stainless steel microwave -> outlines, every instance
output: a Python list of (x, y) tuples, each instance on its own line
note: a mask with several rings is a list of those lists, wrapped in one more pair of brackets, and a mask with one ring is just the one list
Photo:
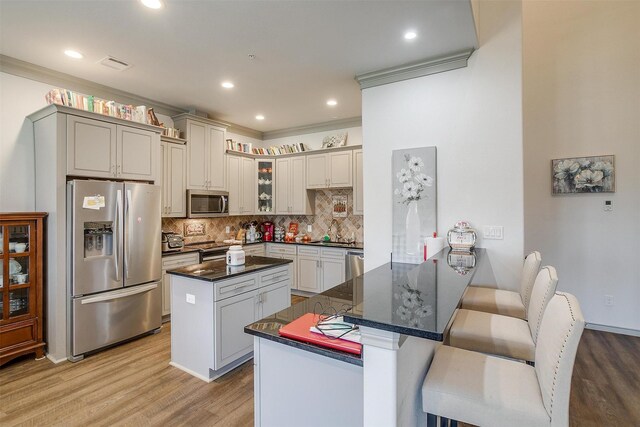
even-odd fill
[(229, 215), (228, 192), (217, 191), (187, 190), (187, 218), (221, 217)]

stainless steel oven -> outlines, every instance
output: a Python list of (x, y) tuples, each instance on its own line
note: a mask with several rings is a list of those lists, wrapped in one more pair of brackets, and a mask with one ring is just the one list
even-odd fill
[(187, 190), (187, 217), (192, 218), (219, 217), (228, 216), (229, 214), (228, 192), (217, 191)]

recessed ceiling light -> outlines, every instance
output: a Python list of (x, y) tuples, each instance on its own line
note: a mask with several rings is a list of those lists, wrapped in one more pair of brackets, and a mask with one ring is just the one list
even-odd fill
[(412, 31), (408, 31), (404, 34), (404, 38), (407, 40), (412, 40), (416, 38), (417, 36), (416, 32)]
[(335, 106), (337, 105), (337, 101), (335, 99), (331, 99), (326, 102), (326, 104), (329, 106)]
[(255, 118), (258, 120), (264, 120), (265, 118), (264, 116), (259, 114), (260, 115), (256, 115)]
[(83, 57), (83, 55), (79, 52), (78, 52), (74, 50), (68, 49), (64, 51), (65, 55), (66, 55), (69, 57), (76, 59), (82, 59)]
[(153, 9), (158, 9), (162, 8), (163, 4), (161, 0), (141, 0), (142, 4), (147, 7)]
[(232, 82), (226, 81), (221, 84), (222, 87), (229, 89), (234, 87), (234, 84)]

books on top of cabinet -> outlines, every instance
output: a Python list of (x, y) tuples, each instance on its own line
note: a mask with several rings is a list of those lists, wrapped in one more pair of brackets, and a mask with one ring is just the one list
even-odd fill
[(290, 145), (288, 144), (284, 144), (280, 146), (274, 146), (266, 148), (253, 148), (253, 154), (262, 155), (274, 155), (289, 154), (305, 152), (311, 150), (308, 146), (302, 143), (295, 143)]
[(121, 104), (111, 100), (105, 100), (97, 97), (76, 92), (62, 88), (54, 88), (45, 95), (45, 99), (48, 104), (56, 104), (96, 113), (108, 116), (140, 123), (149, 124), (148, 119), (148, 110), (146, 106), (137, 106)]

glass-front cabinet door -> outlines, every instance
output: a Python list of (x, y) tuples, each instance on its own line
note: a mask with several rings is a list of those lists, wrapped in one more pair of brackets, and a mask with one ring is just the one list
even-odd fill
[(0, 261), (1, 273), (0, 278), (2, 298), (0, 302), (0, 320), (7, 321), (26, 315), (30, 315), (34, 308), (32, 278), (31, 276), (35, 261), (35, 253), (29, 249), (34, 236), (34, 230), (30, 223), (11, 222), (0, 227), (0, 238), (2, 254)]
[(275, 173), (274, 160), (264, 160), (256, 159), (257, 177), (257, 205), (257, 214), (268, 214), (273, 215), (274, 211), (274, 203), (275, 197), (274, 190), (275, 186), (274, 179)]

